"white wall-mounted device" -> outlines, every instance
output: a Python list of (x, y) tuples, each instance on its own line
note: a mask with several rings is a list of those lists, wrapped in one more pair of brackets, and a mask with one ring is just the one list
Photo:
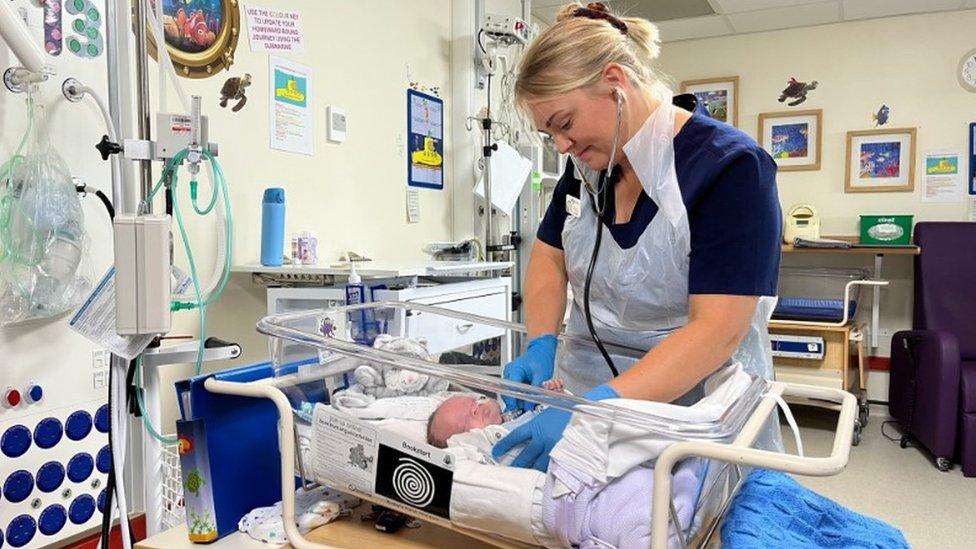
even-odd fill
[(171, 298), (171, 248), (170, 241), (171, 219), (169, 215), (130, 215), (120, 214), (115, 217), (113, 225), (114, 233), (116, 310), (116, 330), (121, 335), (148, 334), (165, 334), (170, 330), (171, 320), (170, 302)]
[(336, 143), (341, 143), (345, 141), (346, 135), (347, 121), (345, 111), (337, 107), (331, 106), (327, 106), (326, 113), (327, 140)]
[[(157, 138), (154, 149), (154, 159), (163, 160), (170, 159), (180, 151), (192, 145), (194, 128), (192, 115), (177, 113), (156, 113), (156, 124)], [(200, 115), (199, 120), (199, 126), (197, 130), (197, 143), (201, 148), (209, 150), (208, 131), (208, 117)]]
[(510, 16), (494, 14), (486, 14), (484, 20), (482, 28), (485, 34), (497, 41), (510, 45), (516, 43), (525, 44), (529, 43), (531, 30), (529, 25), (521, 18)]

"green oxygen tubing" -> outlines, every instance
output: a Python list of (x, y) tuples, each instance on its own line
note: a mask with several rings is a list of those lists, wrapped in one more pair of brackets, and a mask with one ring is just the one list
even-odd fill
[[(201, 374), (206, 338), (206, 307), (216, 301), (225, 288), (230, 275), (233, 244), (233, 223), (228, 189), (225, 176), (219, 163), (207, 150), (200, 152), (209, 165), (212, 184), (212, 193), (207, 205), (201, 208), (198, 202), (198, 183), (194, 177), (190, 182), (190, 199), (193, 210), (200, 216), (206, 216), (214, 210), (219, 197), (223, 207), (217, 210), (218, 220), (218, 258), (210, 284), (206, 288), (202, 286), (181, 210), (178, 189), (179, 185), (178, 170), (190, 153), (189, 149), (183, 149), (171, 158), (165, 165), (159, 180), (139, 208), (144, 212), (159, 191), (165, 186), (171, 189), (174, 215), (186, 255), (193, 289), (193, 294), (175, 294), (171, 303), (171, 311), (196, 309), (199, 317), (199, 345), (195, 370), (196, 375)], [(137, 393), (137, 399), (147, 431), (162, 443), (171, 444), (176, 441), (162, 436), (152, 426), (145, 411), (140, 389)], [(138, 373), (141, 386), (141, 364), (137, 363)]]

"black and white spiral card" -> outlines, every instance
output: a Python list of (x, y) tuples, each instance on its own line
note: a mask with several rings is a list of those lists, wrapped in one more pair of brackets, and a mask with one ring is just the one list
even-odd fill
[(375, 484), (375, 493), (431, 514), (450, 519), (450, 506), (453, 477), (453, 462), (450, 455), (428, 445), (394, 437), (387, 437), (385, 432), (381, 434), (377, 457)]

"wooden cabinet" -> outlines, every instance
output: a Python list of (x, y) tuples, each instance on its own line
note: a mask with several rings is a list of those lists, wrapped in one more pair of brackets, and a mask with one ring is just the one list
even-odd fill
[[(775, 379), (779, 381), (837, 388), (848, 391), (859, 397), (859, 413), (855, 423), (854, 445), (858, 444), (861, 430), (867, 423), (869, 412), (866, 396), (866, 386), (867, 376), (863, 326), (850, 324), (843, 326), (823, 326), (774, 320), (769, 322), (769, 333), (798, 336), (811, 336), (822, 337), (824, 341), (824, 355), (822, 359), (808, 359), (781, 357), (773, 357)], [(824, 405), (817, 402), (799, 402), (803, 404)]]
[(770, 321), (769, 332), (775, 334), (810, 336), (822, 337), (824, 341), (824, 357), (820, 359), (809, 359), (778, 357), (773, 358), (777, 380), (838, 388), (856, 393), (866, 389), (863, 350), (863, 330), (853, 325), (837, 326), (816, 326), (777, 321)]

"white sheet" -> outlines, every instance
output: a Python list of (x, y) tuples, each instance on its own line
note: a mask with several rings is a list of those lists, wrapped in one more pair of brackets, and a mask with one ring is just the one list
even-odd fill
[(353, 417), (361, 419), (374, 420), (393, 418), (408, 420), (420, 420), (426, 422), (434, 411), (446, 397), (440, 397), (436, 395), (429, 396), (401, 396), (377, 399), (364, 406), (349, 406), (341, 400), (336, 400), (333, 407)]
[[(626, 423), (580, 414), (574, 414), (561, 439), (550, 454), (551, 459), (605, 483), (622, 475), (634, 467), (657, 458), (674, 441), (648, 435), (646, 431)], [(741, 364), (735, 363), (718, 372), (705, 386), (706, 395), (702, 400), (688, 407), (648, 401), (624, 399), (608, 399), (601, 402), (660, 417), (684, 421), (706, 422), (718, 419), (748, 387), (752, 380), (742, 369)]]
[(542, 506), (543, 490), (546, 474), (535, 470), (482, 464), (469, 460), (461, 460), (456, 464), (453, 483), (450, 512), (452, 522), (459, 526), (491, 534), (495, 534), (534, 545), (554, 546), (554, 539), (548, 536), (543, 520)]

